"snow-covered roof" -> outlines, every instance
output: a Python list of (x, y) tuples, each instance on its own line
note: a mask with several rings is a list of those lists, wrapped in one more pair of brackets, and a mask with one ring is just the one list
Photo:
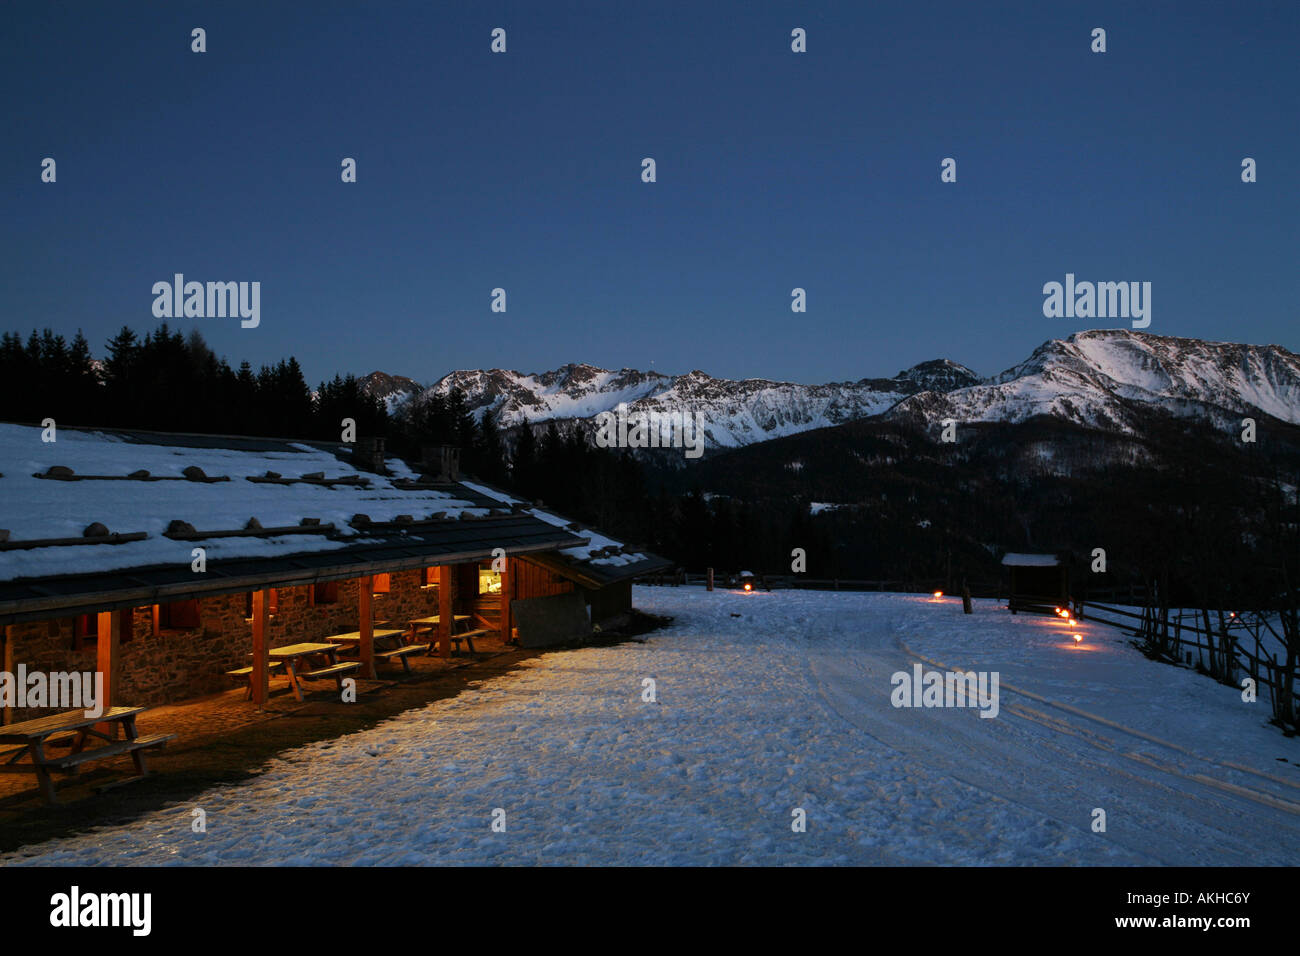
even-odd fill
[(1026, 567), (1053, 567), (1061, 565), (1062, 561), (1058, 555), (1051, 554), (1006, 553), (1000, 562), (1003, 566)]
[(50, 437), (39, 427), (0, 424), (0, 589), (16, 602), (21, 589), (4, 585), (94, 574), (141, 581), (138, 569), (149, 568), (201, 580), (191, 569), (194, 548), (202, 547), (211, 578), (220, 577), (222, 566), (237, 566), (245, 573), (270, 559), (320, 569), (357, 563), (355, 552), (386, 548), (417, 563), (420, 554), (465, 554), (500, 546), (512, 553), (583, 545), (584, 535), (525, 513), (514, 512), (500, 502), (454, 483), (430, 487), (399, 461), (389, 461), (389, 476), (370, 473), (352, 466), (350, 445), (220, 436), (191, 436), (60, 427)]
[(671, 562), (647, 551), (630, 547), (612, 538), (588, 528), (582, 527), (566, 518), (512, 496), (505, 492), (477, 482), (461, 481), (461, 485), (487, 498), (531, 515), (548, 524), (573, 530), (590, 540), (587, 544), (559, 550), (558, 554), (573, 570), (582, 570), (604, 581), (623, 579), (671, 566)]

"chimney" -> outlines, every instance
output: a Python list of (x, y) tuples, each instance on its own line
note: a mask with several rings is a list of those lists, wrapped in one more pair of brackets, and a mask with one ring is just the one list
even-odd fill
[(379, 474), (386, 474), (385, 461), (385, 439), (381, 437), (363, 437), (356, 440), (353, 452), (353, 463), (355, 467)]
[(421, 467), (423, 472), (433, 477), (439, 482), (450, 482), (459, 481), (460, 477), (459, 465), (460, 451), (459, 447), (450, 445), (431, 445), (422, 447), (421, 452)]

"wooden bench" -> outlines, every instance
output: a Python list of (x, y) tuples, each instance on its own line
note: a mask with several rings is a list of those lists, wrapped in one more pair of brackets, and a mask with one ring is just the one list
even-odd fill
[(176, 734), (152, 734), (89, 750), (83, 750), (60, 757), (46, 757), (44, 764), (48, 769), (67, 770), (87, 761), (164, 746), (169, 741), (175, 739)]
[[(247, 679), (246, 699), (251, 700), (253, 696), (253, 668), (251, 665), (226, 672), (228, 675), (237, 680), (242, 677)], [(284, 669), (283, 662), (277, 661), (272, 661), (268, 663), (268, 673), (275, 673)]]
[(407, 659), (410, 654), (425, 650), (422, 644), (413, 644), (411, 645), (403, 645), (392, 649), (373, 652), (376, 660), (385, 660), (398, 659), (403, 666), (406, 673), (411, 673), (411, 667)]
[[(471, 653), (476, 653), (473, 641), (477, 638), (493, 633), (487, 629), (477, 629), (449, 635), (449, 639), (455, 646), (455, 652), (459, 654), (462, 641), (467, 643)], [(437, 652), (438, 644), (438, 637), (436, 633), (431, 633), (426, 653), (432, 655)]]
[(476, 653), (473, 641), (475, 637), (483, 637), (491, 632), (486, 629), (477, 629), (450, 635), (450, 640), (455, 646), (455, 653), (459, 654), (462, 640), (467, 644), (471, 654)]
[(358, 671), (362, 664), (358, 661), (344, 661), (346, 662), (335, 663), (310, 671), (303, 672), (297, 676), (303, 679), (319, 679), (334, 678), (340, 691), (342, 687), (343, 675)]

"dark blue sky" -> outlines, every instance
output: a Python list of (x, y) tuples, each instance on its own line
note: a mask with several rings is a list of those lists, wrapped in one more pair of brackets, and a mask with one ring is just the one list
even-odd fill
[[(536, 372), (570, 362), (818, 382), (888, 374), (929, 357), (953, 357), (988, 375), (1020, 360), (1044, 339), (1126, 321), (1044, 318), (1042, 284), (1065, 278), (1152, 282), (1152, 332), (1298, 347), (1300, 201), (1300, 3), (611, 3), (8, 3), (0, 11), (0, 79), (5, 117), (0, 160), (2, 327), (84, 329), (97, 353), (116, 327), (153, 328), (151, 284), (181, 271), (188, 279), (261, 281), (261, 327), (243, 331), (233, 319), (190, 319), (231, 362), (299, 356), (309, 379), (378, 368), (430, 381), (454, 368), (498, 366)], [(939, 182), (940, 159), (958, 159), (958, 183)], [(789, 52), (792, 27), (808, 30), (808, 54)], [(358, 159), (358, 183), (340, 183), (342, 157)], [(207, 29), (208, 53), (189, 52), (193, 26)], [(507, 29), (508, 53), (491, 55), (489, 32)], [(489, 312), (490, 290), (507, 289), (508, 313)], [(808, 290), (808, 313), (790, 312), (790, 289)], [(38, 181), (43, 157), (57, 159), (58, 183)], [(1258, 160), (1259, 182), (1240, 182), (1242, 157)], [(1108, 53), (1090, 53), (1090, 30), (1107, 29)], [(658, 160), (658, 183), (640, 182), (642, 157)]]

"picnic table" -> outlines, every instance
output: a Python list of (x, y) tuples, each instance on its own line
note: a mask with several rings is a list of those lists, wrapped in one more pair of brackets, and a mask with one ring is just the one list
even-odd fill
[[(440, 615), (433, 615), (410, 620), (412, 639), (418, 641), (420, 632), (427, 632), (430, 638), (427, 650), (427, 654), (433, 654), (437, 643), (436, 627), (440, 622)], [(473, 638), (487, 634), (487, 630), (463, 630), (457, 634), (457, 629), (466, 622), (471, 621), (471, 614), (453, 614), (450, 640), (455, 643), (458, 653), (461, 641), (467, 641), (471, 653), (475, 651), (473, 644)]]
[[(226, 673), (237, 681), (244, 679), (247, 683), (245, 699), (252, 700), (254, 696), (254, 668), (250, 665), (228, 671)], [(268, 666), (268, 672), (273, 674), (283, 669), (283, 663), (278, 661), (269, 661)]]
[[(409, 623), (414, 633), (432, 627), (436, 627), (440, 622), (440, 615), (433, 615), (409, 620)], [(471, 615), (467, 614), (453, 614), (453, 630), (458, 626), (471, 619)]]
[[(412, 672), (406, 657), (421, 649), (421, 645), (407, 646), (402, 644), (400, 639), (406, 632), (400, 629), (376, 628), (371, 632), (375, 644), (395, 643), (396, 646), (374, 652), (374, 658), (381, 660), (398, 659), (407, 674)], [(358, 651), (361, 638), (360, 630), (341, 634), (329, 635), (326, 640), (355, 646)]]
[[(269, 649), (268, 654), (269, 660), (283, 663), (292, 688), (297, 699), (303, 701), (301, 678), (316, 679), (334, 677), (341, 691), (343, 674), (354, 672), (360, 668), (360, 662), (337, 662), (337, 653), (341, 645), (332, 643), (305, 642)], [(310, 666), (308, 662), (315, 657), (324, 657), (328, 662), (325, 666), (303, 671), (302, 666)]]
[[(406, 632), (400, 629), (374, 628), (372, 632), (373, 639), (377, 642), (382, 642), (390, 640), (395, 637), (399, 637)], [(324, 639), (331, 642), (338, 642), (350, 644), (359, 644), (361, 637), (360, 631), (353, 631), (340, 634), (329, 635)]]
[[(51, 772), (75, 774), (82, 763), (125, 753), (131, 753), (138, 775), (128, 780), (138, 779), (148, 773), (144, 750), (158, 747), (175, 738), (176, 734), (156, 734), (140, 737), (135, 725), (135, 717), (145, 709), (141, 707), (113, 707), (96, 717), (90, 717), (82, 710), (57, 714), (0, 727), (0, 743), (20, 745), (0, 767), (0, 771), (12, 773), (34, 772), (41, 793), (47, 804), (57, 804)], [(69, 734), (74, 735), (70, 753), (64, 756), (50, 756), (45, 749), (51, 737)], [(85, 745), (91, 737), (106, 741), (108, 745), (87, 749)], [(117, 724), (124, 730), (124, 740), (116, 737)], [(18, 763), (23, 756), (30, 756), (31, 763)], [(106, 731), (97, 725), (110, 725)]]

